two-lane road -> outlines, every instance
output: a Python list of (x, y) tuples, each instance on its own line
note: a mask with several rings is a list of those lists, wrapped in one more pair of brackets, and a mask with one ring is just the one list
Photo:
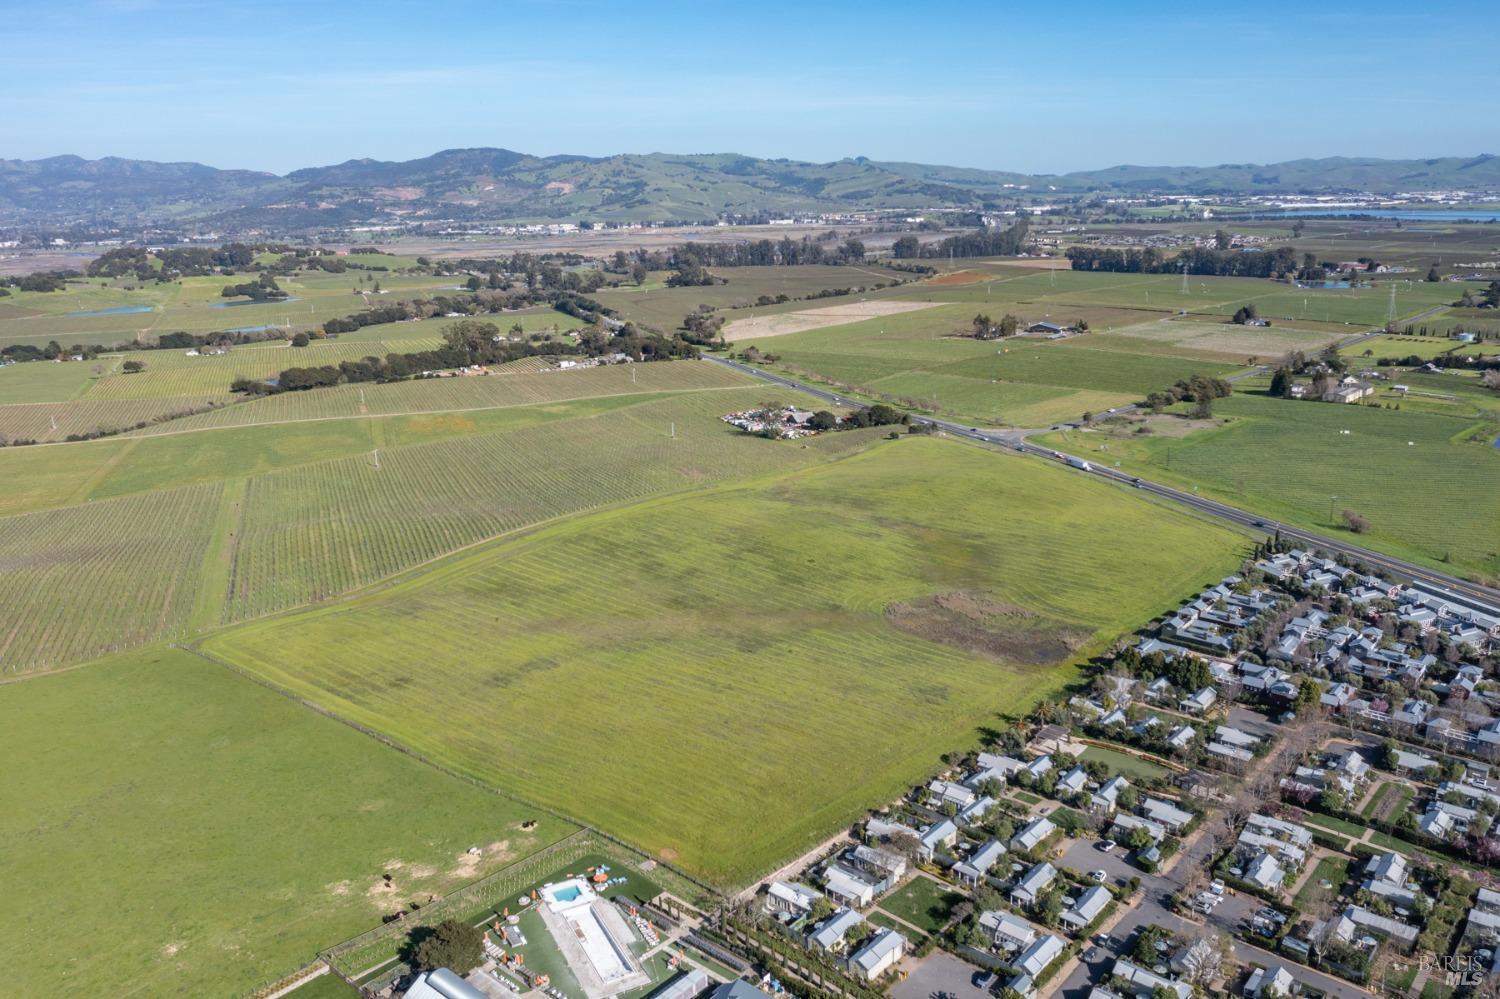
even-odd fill
[[(1366, 549), (1350, 543), (1275, 521), (1193, 493), (1158, 483), (1027, 442), (1026, 437), (1037, 430), (983, 430), (937, 418), (912, 415), (912, 421), (935, 426), (953, 435), (1030, 456), (1077, 466), (1087, 464), (1087, 470), (1079, 468), (1080, 474), (1090, 474), (1150, 493), (1242, 527), (1268, 532), (1278, 531), (1285, 537), (1298, 539), (1304, 543), (1357, 559), (1397, 578), (1419, 582), (1438, 593), (1457, 598), (1482, 601), (1491, 604), (1500, 603), (1500, 591), (1458, 577)], [(840, 394), (729, 359), (705, 354), (705, 359), (767, 382), (795, 389), (835, 406), (865, 405)]]

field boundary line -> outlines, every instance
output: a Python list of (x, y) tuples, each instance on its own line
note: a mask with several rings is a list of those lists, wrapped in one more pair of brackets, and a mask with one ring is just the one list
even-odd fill
[(125, 457), (135, 449), (137, 439), (128, 439), (126, 443), (116, 454), (105, 461), (78, 486), (59, 507), (44, 509), (55, 509), (81, 505), (89, 499), (89, 494), (112, 473)]

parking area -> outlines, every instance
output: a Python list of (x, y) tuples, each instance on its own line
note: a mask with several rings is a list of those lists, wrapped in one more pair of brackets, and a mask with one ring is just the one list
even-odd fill
[(1132, 876), (1141, 876), (1142, 872), (1125, 860), (1129, 853), (1128, 849), (1117, 847), (1107, 854), (1098, 848), (1098, 839), (1073, 840), (1063, 852), (1059, 862), (1061, 866), (1086, 875), (1098, 870), (1106, 871), (1111, 884), (1122, 885)]
[(978, 969), (939, 949), (915, 963), (906, 979), (893, 985), (889, 991), (893, 999), (990, 999), (988, 993), (975, 986), (974, 979)]

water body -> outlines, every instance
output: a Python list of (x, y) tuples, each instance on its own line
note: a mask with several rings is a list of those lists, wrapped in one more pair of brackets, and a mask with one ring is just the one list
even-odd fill
[(1255, 213), (1257, 217), (1268, 218), (1323, 217), (1350, 218), (1364, 217), (1434, 222), (1500, 222), (1500, 209), (1442, 210), (1397, 209), (1370, 208), (1357, 210), (1347, 209), (1300, 209)]
[(153, 311), (155, 307), (148, 305), (139, 306), (124, 306), (92, 311), (75, 311), (66, 313), (65, 317), (89, 317), (149, 313)]
[(249, 326), (230, 328), (224, 331), (232, 333), (246, 333), (267, 331), (282, 328), (281, 326), (270, 324), (263, 325)]
[(1351, 287), (1350, 282), (1339, 280), (1326, 280), (1322, 282), (1305, 282), (1299, 283), (1295, 286), (1300, 289), (1347, 289)]
[(298, 301), (296, 296), (277, 299), (259, 300), (248, 300), (213, 303), (210, 308), (226, 308), (250, 306), (274, 306), (286, 304)]

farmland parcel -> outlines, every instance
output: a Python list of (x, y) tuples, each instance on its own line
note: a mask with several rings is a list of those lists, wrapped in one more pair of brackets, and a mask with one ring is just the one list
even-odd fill
[(1235, 561), (1236, 535), (1083, 476), (935, 439), (892, 441), (821, 468), (584, 517), (470, 554), (370, 596), (231, 630), (205, 640), (204, 648), (481, 779), (614, 832), (719, 884), (736, 885), (807, 846), (920, 775), (937, 753), (965, 742), (999, 710), (1021, 710), (1075, 674), (1067, 663), (1129, 623), (1156, 613)]

